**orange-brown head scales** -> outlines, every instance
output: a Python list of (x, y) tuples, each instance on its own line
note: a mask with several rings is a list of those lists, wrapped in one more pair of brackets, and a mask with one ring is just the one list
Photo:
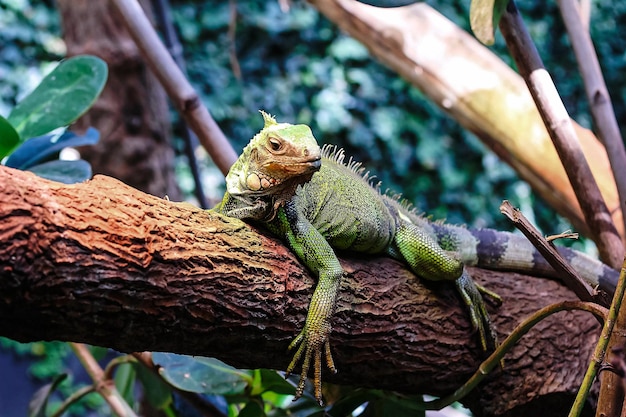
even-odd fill
[(287, 123), (277, 123), (275, 119), (261, 110), (265, 123), (263, 128), (244, 149), (241, 155), (231, 169), (226, 179), (227, 183), (227, 191), (233, 196), (244, 196), (248, 198), (267, 196), (272, 196), (275, 202), (290, 198), (298, 185), (309, 181), (313, 174), (321, 168), (321, 150), (309, 127), (305, 125), (294, 125)]

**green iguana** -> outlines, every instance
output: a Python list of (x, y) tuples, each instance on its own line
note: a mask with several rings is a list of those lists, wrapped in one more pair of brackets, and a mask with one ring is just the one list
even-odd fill
[[(321, 361), (324, 353), (328, 368), (335, 373), (329, 340), (331, 324), (343, 271), (334, 250), (387, 255), (405, 262), (417, 276), (430, 280), (454, 282), (468, 309), (473, 326), (478, 330), (483, 349), (495, 348), (496, 339), (480, 292), (463, 265), (477, 265), (485, 268), (551, 275), (556, 274), (525, 237), (487, 229), (475, 230), (429, 221), (407, 209), (394, 198), (380, 193), (377, 187), (373, 186), (359, 164), (351, 160), (344, 164), (344, 152), (331, 147), (320, 148), (308, 126), (279, 123), (271, 116), (261, 111), (265, 122), (264, 128), (251, 140), (226, 176), (227, 190), (222, 200), (214, 210), (227, 216), (255, 221), (262, 224), (277, 236), (285, 240), (292, 250), (318, 279), (304, 327), (290, 345), (290, 349), (298, 348), (286, 372), (291, 373), (302, 358), (302, 369), (295, 398), (302, 395), (310, 366), (313, 360), (315, 397), (321, 404)], [(562, 250), (563, 254), (591, 284), (609, 292), (613, 292), (617, 279), (617, 272), (595, 260), (572, 250)]]

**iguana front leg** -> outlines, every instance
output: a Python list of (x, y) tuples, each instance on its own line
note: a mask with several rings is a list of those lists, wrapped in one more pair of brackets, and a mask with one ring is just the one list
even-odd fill
[(324, 352), (328, 368), (334, 373), (336, 369), (331, 354), (329, 339), (332, 327), (330, 322), (334, 312), (341, 279), (344, 272), (332, 248), (325, 239), (298, 210), (294, 201), (289, 201), (279, 210), (276, 218), (269, 226), (273, 232), (285, 238), (292, 250), (298, 257), (319, 279), (310, 303), (304, 328), (288, 347), (292, 349), (297, 348), (293, 358), (287, 369), (287, 374), (291, 373), (302, 358), (302, 368), (296, 392), (296, 399), (302, 395), (310, 365), (313, 360), (315, 397), (322, 405), (321, 380), (321, 366), (322, 356)]
[(481, 290), (473, 281), (460, 261), (455, 259), (432, 238), (420, 228), (409, 221), (400, 218), (394, 240), (394, 244), (389, 253), (396, 256), (398, 252), (416, 274), (426, 279), (437, 281), (445, 280), (454, 281), (461, 297), (468, 308), (471, 321), (474, 328), (478, 331), (481, 343), (484, 350), (494, 349), (497, 345), (496, 334), (488, 315), (484, 301), (480, 292)]
[(212, 210), (230, 217), (241, 219), (263, 220), (271, 208), (271, 205), (267, 199), (259, 198), (254, 198), (231, 194), (226, 192), (221, 202), (216, 205)]
[(289, 345), (290, 350), (297, 348), (293, 358), (286, 370), (287, 375), (292, 373), (302, 358), (302, 365), (300, 377), (296, 392), (295, 399), (299, 398), (303, 393), (307, 376), (312, 360), (313, 360), (315, 398), (322, 406), (321, 375), (322, 348), (323, 348), (327, 366), (331, 372), (336, 373), (336, 368), (331, 354), (329, 338), (332, 328), (330, 321), (333, 314), (341, 275), (337, 276), (321, 274), (310, 304), (304, 328)]

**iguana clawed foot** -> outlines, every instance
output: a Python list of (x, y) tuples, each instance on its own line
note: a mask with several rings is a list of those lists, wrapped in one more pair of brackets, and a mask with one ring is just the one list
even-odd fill
[(494, 350), (498, 345), (496, 332), (489, 318), (485, 303), (481, 294), (483, 292), (501, 303), (501, 299), (498, 295), (476, 284), (465, 270), (459, 279), (455, 281), (458, 290), (464, 302), (467, 306), (469, 311), (471, 321), (474, 329), (478, 331), (482, 347), (484, 351)]
[(294, 400), (298, 399), (302, 396), (311, 362), (313, 359), (314, 380), (313, 378), (315, 398), (321, 406), (323, 405), (321, 383), (321, 375), (322, 347), (324, 350), (326, 363), (331, 372), (336, 373), (337, 371), (335, 367), (330, 348), (328, 336), (330, 332), (330, 327), (327, 329), (312, 330), (306, 325), (299, 335), (293, 340), (289, 346), (290, 350), (297, 348), (293, 358), (286, 371), (287, 377), (291, 374), (302, 357), (302, 368)]

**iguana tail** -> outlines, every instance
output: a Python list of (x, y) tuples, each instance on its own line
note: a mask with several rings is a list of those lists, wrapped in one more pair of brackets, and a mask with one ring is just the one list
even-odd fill
[[(457, 252), (465, 264), (478, 266), (487, 269), (511, 271), (541, 276), (558, 278), (557, 273), (531, 243), (527, 238), (522, 235), (488, 229), (473, 229), (437, 223), (431, 223), (432, 230), (443, 248)], [(559, 247), (558, 251), (564, 258), (580, 275), (588, 283), (593, 287), (601, 290), (612, 296), (614, 292), (619, 276), (619, 272), (589, 256), (569, 248)]]

